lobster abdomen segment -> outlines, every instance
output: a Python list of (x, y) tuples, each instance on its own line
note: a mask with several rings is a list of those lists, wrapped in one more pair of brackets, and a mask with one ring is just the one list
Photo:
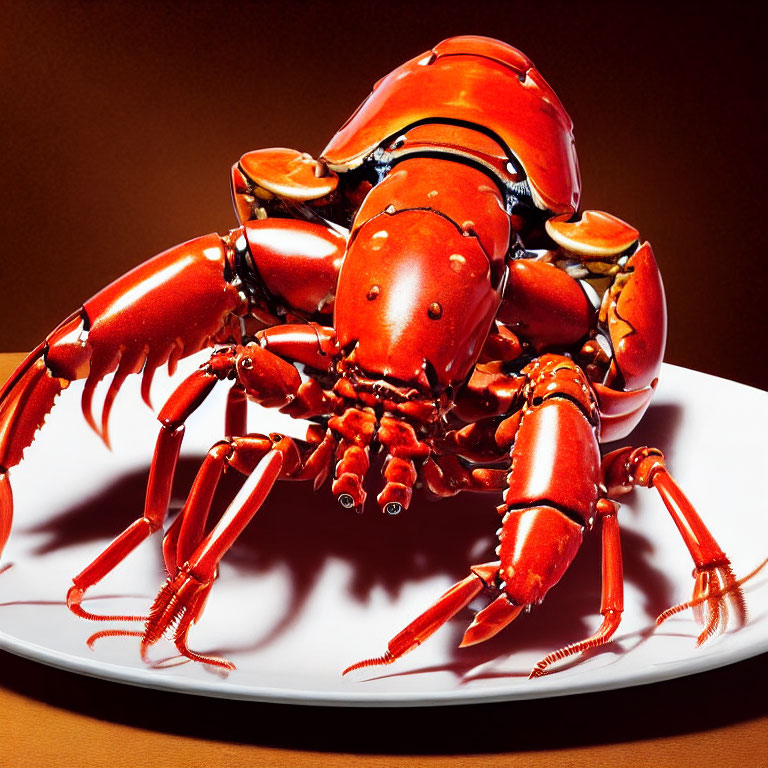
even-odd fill
[(141, 369), (146, 360), (147, 369), (153, 370), (170, 359), (175, 360), (198, 351), (223, 328), (226, 318), (244, 306), (244, 302), (236, 287), (224, 277), (229, 268), (229, 246), (218, 234), (210, 234), (172, 248), (143, 263), (98, 293), (84, 304), (88, 347), (91, 351), (89, 379), (99, 380), (117, 366), (135, 372)]
[(333, 170), (341, 171), (356, 167), (381, 144), (414, 124), (448, 122), (475, 126), (499, 139), (520, 163), (528, 177), (539, 206), (557, 213), (572, 213), (577, 207), (580, 190), (580, 180), (572, 133), (572, 123), (557, 97), (528, 59), (513, 47), (488, 38), (469, 36), (449, 39), (398, 68), (377, 83), (369, 96), (333, 138), (321, 155)]

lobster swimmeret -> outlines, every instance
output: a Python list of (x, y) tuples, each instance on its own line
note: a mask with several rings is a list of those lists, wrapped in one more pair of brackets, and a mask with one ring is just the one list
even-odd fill
[[(550, 87), (521, 51), (486, 37), (449, 38), (382, 79), (317, 159), (286, 148), (246, 153), (232, 170), (233, 198), (241, 225), (224, 236), (212, 234), (182, 244), (145, 262), (89, 300), (32, 352), (0, 393), (0, 549), (11, 531), (12, 495), (8, 477), (59, 395), (71, 381), (84, 378), (83, 413), (107, 442), (109, 411), (126, 376), (143, 371), (142, 394), (147, 401), (156, 368), (211, 346), (210, 359), (180, 385), (159, 413), (160, 428), (143, 513), (74, 579), (66, 600), (71, 611), (87, 619), (145, 619), (144, 631), (98, 633), (139, 635), (143, 652), (164, 634), (171, 635), (181, 655), (225, 668), (230, 662), (189, 649), (188, 629), (199, 618), (222, 557), (252, 518), (277, 479), (312, 480), (316, 490), (332, 474), (331, 489), (343, 507), (362, 509), (371, 455), (385, 456), (377, 503), (390, 516), (408, 509), (415, 484), (442, 498), (470, 489), (501, 497), (498, 560), (469, 566), (467, 575), (391, 641), (385, 654), (348, 668), (392, 662), (424, 640), (484, 590), (493, 598), (467, 629), (463, 644), (480, 643), (502, 629), (558, 582), (577, 552), (584, 533), (599, 519), (603, 538), (602, 624), (593, 636), (546, 656), (531, 673), (540, 676), (555, 661), (609, 641), (619, 625), (623, 602), (617, 499), (637, 485), (657, 488), (696, 565), (693, 599), (661, 616), (694, 606), (704, 627), (700, 640), (725, 629), (729, 614), (739, 625), (746, 615), (742, 592), (727, 558), (669, 474), (660, 451), (647, 447), (626, 447), (601, 458), (599, 442), (624, 438), (640, 420), (652, 396), (665, 347), (665, 295), (651, 248), (631, 226), (604, 212), (578, 211), (580, 184), (570, 119)], [(82, 608), (83, 595), (165, 522), (185, 421), (219, 382), (230, 382), (224, 434), (206, 455), (183, 508), (162, 539), (168, 578), (146, 617), (99, 616)], [(247, 399), (312, 422), (304, 440), (247, 432), (245, 414)], [(231, 467), (248, 477), (222, 518), (208, 526), (209, 509), (222, 472)], [(94, 388), (112, 373), (99, 423), (91, 414)]]

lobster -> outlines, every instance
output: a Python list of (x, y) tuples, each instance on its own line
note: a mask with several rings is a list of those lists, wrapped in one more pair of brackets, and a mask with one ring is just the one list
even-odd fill
[[(144, 630), (97, 633), (139, 636), (142, 655), (165, 634), (185, 658), (231, 670), (231, 661), (190, 649), (189, 628), (200, 619), (221, 561), (279, 480), (310, 480), (317, 491), (327, 480), (340, 505), (361, 512), (367, 499), (366, 477), (374, 456), (383, 458), (383, 476), (375, 503), (390, 517), (407, 511), (415, 486), (439, 499), (467, 491), (500, 497), (497, 559), (468, 566), (468, 574), (390, 641), (384, 655), (354, 663), (344, 671), (393, 662), (424, 641), (483, 592), (490, 598), (463, 635), (462, 646), (484, 642), (541, 601), (568, 569), (587, 531), (600, 522), (603, 554), (601, 625), (591, 636), (542, 658), (530, 675), (546, 675), (553, 663), (607, 643), (619, 627), (623, 605), (618, 499), (637, 486), (657, 489), (695, 563), (693, 598), (661, 615), (660, 620), (692, 606), (703, 626), (699, 642), (747, 619), (744, 597), (729, 560), (671, 476), (658, 448), (630, 446), (601, 456), (600, 443), (625, 438), (645, 413), (656, 386), (665, 346), (666, 316), (663, 286), (651, 247), (633, 227), (608, 213), (579, 209), (580, 179), (570, 119), (556, 95), (523, 52), (493, 39), (466, 35), (446, 40), (385, 76), (318, 157), (283, 148), (247, 152), (232, 169), (232, 195), (240, 225), (226, 234), (201, 236), (153, 257), (90, 298), (33, 350), (0, 392), (0, 551), (10, 533), (14, 502), (8, 474), (21, 460), (59, 395), (75, 380), (83, 380), (82, 409), (86, 421), (109, 444), (108, 422), (115, 396), (129, 374), (142, 373), (141, 394), (148, 405), (153, 374), (161, 366), (211, 347), (210, 358), (182, 382), (158, 412), (160, 428), (150, 468), (144, 512), (75, 577), (66, 597), (69, 610), (86, 620), (144, 620)], [(98, 615), (83, 608), (84, 595), (143, 541), (164, 527), (186, 421), (220, 382), (229, 382), (223, 437), (206, 453), (181, 511), (163, 534), (162, 553), (168, 576), (145, 617)], [(248, 432), (246, 410), (249, 400), (308, 422), (304, 439)], [(209, 522), (213, 498), (225, 470), (241, 472), (247, 480), (219, 519)], [(112, 375), (99, 420), (92, 413), (95, 386)]]

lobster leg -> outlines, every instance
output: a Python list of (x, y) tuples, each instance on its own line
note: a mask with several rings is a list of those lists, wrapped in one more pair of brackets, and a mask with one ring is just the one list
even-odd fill
[(162, 425), (151, 466), (143, 515), (122, 532), (100, 555), (73, 579), (73, 584), (67, 595), (67, 604), (70, 610), (80, 617), (95, 620), (137, 620), (143, 617), (124, 617), (93, 614), (84, 610), (81, 605), (85, 592), (110, 572), (142, 542), (163, 525), (169, 504), (173, 481), (184, 431), (184, 422), (212, 390), (218, 380), (217, 376), (204, 366), (186, 379), (177, 389), (161, 411), (158, 417)]
[[(499, 533), (499, 562), (471, 567), (480, 584), (465, 580), (452, 588), (390, 643), (386, 655), (354, 664), (348, 670), (391, 662), (421, 642), (477, 595), (485, 584), (496, 598), (477, 614), (462, 639), (461, 647), (483, 642), (504, 629), (528, 606), (539, 604), (548, 590), (558, 582), (578, 551), (584, 529), (606, 504), (598, 508), (600, 465), (596, 429), (598, 419), (594, 397), (584, 374), (571, 359), (555, 355), (543, 355), (524, 370), (526, 381), (520, 392), (525, 405), (497, 426), (496, 444), (509, 449), (511, 471), (505, 480), (504, 504), (498, 509), (504, 517)], [(440, 458), (425, 465), (425, 483), (446, 495), (459, 490), (498, 487), (500, 478), (495, 470), (485, 470), (486, 474), (475, 474)], [(609, 640), (621, 611), (621, 571), (617, 529), (610, 520), (605, 523), (607, 574), (604, 596), (606, 622), (598, 634)], [(468, 597), (464, 603), (455, 599), (457, 594)]]
[(473, 566), (471, 575), (449, 588), (434, 604), (415, 619), (389, 642), (386, 652), (381, 656), (363, 660), (350, 665), (342, 672), (342, 676), (356, 669), (393, 663), (407, 653), (417, 647), (473, 600), (487, 585), (487, 581), (493, 579), (500, 563), (496, 562)]
[(442, 456), (428, 458), (422, 468), (422, 477), (428, 490), (441, 498), (455, 495), (464, 490), (482, 492), (490, 491), (497, 492), (506, 488), (507, 470), (490, 468), (476, 467), (469, 469), (464, 466), (454, 454), (449, 454)]
[[(220, 561), (262, 505), (278, 477), (302, 477), (310, 458), (320, 446), (312, 446), (309, 454), (292, 439), (281, 436), (250, 435), (217, 444), (209, 452), (199, 472), (181, 515), (181, 522), (175, 542), (176, 566), (155, 599), (147, 619), (142, 641), (142, 655), (167, 632), (172, 631), (174, 641), (180, 653), (190, 659), (230, 669), (235, 667), (226, 660), (197, 653), (188, 648), (187, 637), (191, 625), (200, 618), (205, 601), (215, 578)], [(203, 534), (215, 489), (226, 464), (248, 475), (246, 482), (210, 533), (203, 539)]]
[[(67, 603), (71, 611), (84, 618), (99, 620), (119, 618), (112, 616), (100, 616), (83, 611), (81, 604), (85, 591), (104, 577), (137, 546), (163, 525), (167, 512), (186, 420), (201, 404), (219, 381), (233, 375), (237, 376), (236, 395), (227, 400), (226, 428), (237, 429), (245, 425), (245, 394), (267, 406), (299, 403), (307, 400), (300, 395), (301, 381), (296, 368), (260, 346), (255, 345), (228, 347), (217, 350), (208, 362), (186, 379), (175, 391), (158, 415), (161, 426), (151, 467), (143, 516), (138, 519), (113, 541), (86, 569), (76, 576), (67, 596)], [(190, 536), (180, 521), (172, 527), (164, 541), (164, 557), (170, 573), (175, 573), (177, 540), (188, 541)]]
[(498, 508), (503, 517), (497, 551), (501, 561), (495, 583), (500, 595), (494, 603), (476, 616), (461, 645), (479, 643), (495, 635), (520, 613), (516, 609), (539, 604), (564, 574), (580, 547), (584, 529), (592, 524), (599, 495), (600, 464), (596, 430), (597, 424), (596, 404), (584, 372), (568, 358), (548, 354), (542, 356), (523, 370), (528, 380), (522, 391), (525, 401), (522, 408), (500, 424), (496, 433), (497, 443), (509, 445), (511, 464), (503, 505)]
[(662, 452), (654, 448), (622, 448), (609, 454), (603, 460), (604, 481), (609, 495), (618, 495), (629, 492), (635, 485), (656, 488), (673, 519), (694, 562), (695, 585), (691, 601), (667, 609), (657, 618), (658, 623), (687, 608), (693, 607), (696, 620), (704, 628), (696, 642), (700, 645), (709, 638), (725, 631), (732, 612), (738, 628), (746, 622), (747, 612), (740, 581), (734, 576), (729, 560), (692, 505), (667, 470)]
[[(263, 435), (251, 435), (223, 440), (213, 446), (206, 456), (197, 475), (183, 509), (165, 535), (163, 543), (163, 552), (166, 568), (169, 574), (173, 574), (187, 562), (203, 538), (214, 495), (222, 474), (228, 465), (244, 474), (250, 474), (259, 462), (273, 446), (275, 440)], [(309, 427), (306, 442), (312, 446), (310, 452), (302, 451), (301, 470), (296, 474), (291, 473), (291, 479), (301, 480), (315, 478), (327, 471), (327, 466), (333, 451), (335, 441), (319, 427)], [(286, 437), (286, 445), (293, 445), (293, 441)]]
[[(225, 466), (225, 462), (232, 449), (230, 442), (225, 440), (213, 446), (207, 454), (198, 472), (184, 507), (166, 533), (163, 540), (163, 556), (168, 574), (174, 574), (184, 564), (203, 537), (214, 494)], [(271, 445), (271, 441), (266, 440), (268, 447), (263, 451), (264, 455)]]
[(232, 436), (242, 435), (247, 433), (247, 397), (244, 388), (238, 384), (234, 384), (228, 391), (225, 415), (225, 436)]

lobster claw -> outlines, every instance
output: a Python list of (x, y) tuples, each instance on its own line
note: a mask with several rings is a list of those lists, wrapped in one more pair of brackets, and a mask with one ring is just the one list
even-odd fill
[(26, 358), (13, 377), (0, 389), (0, 553), (3, 548), (10, 532), (13, 514), (13, 503), (11, 487), (8, 478), (7, 469), (19, 463), (24, 449), (31, 443), (45, 416), (52, 406), (56, 396), (62, 391), (63, 385), (59, 379), (51, 375), (42, 358), (44, 345), (40, 345)]
[(463, 637), (459, 647), (465, 647), (477, 644), (489, 639), (497, 634), (521, 614), (525, 606), (517, 605), (510, 601), (506, 594), (502, 594), (485, 608), (478, 612)]
[[(87, 422), (108, 442), (107, 423), (113, 401), (127, 375), (143, 370), (142, 395), (148, 403), (150, 385), (155, 369), (167, 362), (172, 370), (179, 358), (198, 352), (211, 339), (230, 334), (229, 324), (244, 308), (245, 300), (225, 276), (232, 271), (233, 251), (227, 240), (212, 233), (175, 247), (143, 263), (98, 293), (59, 326), (28, 357), (0, 392), (0, 551), (7, 537), (12, 517), (12, 495), (7, 472), (21, 461), (24, 450), (30, 445), (57, 397), (73, 380), (86, 379), (81, 402)], [(114, 376), (105, 398), (99, 429), (90, 410), (97, 383), (114, 371)]]

